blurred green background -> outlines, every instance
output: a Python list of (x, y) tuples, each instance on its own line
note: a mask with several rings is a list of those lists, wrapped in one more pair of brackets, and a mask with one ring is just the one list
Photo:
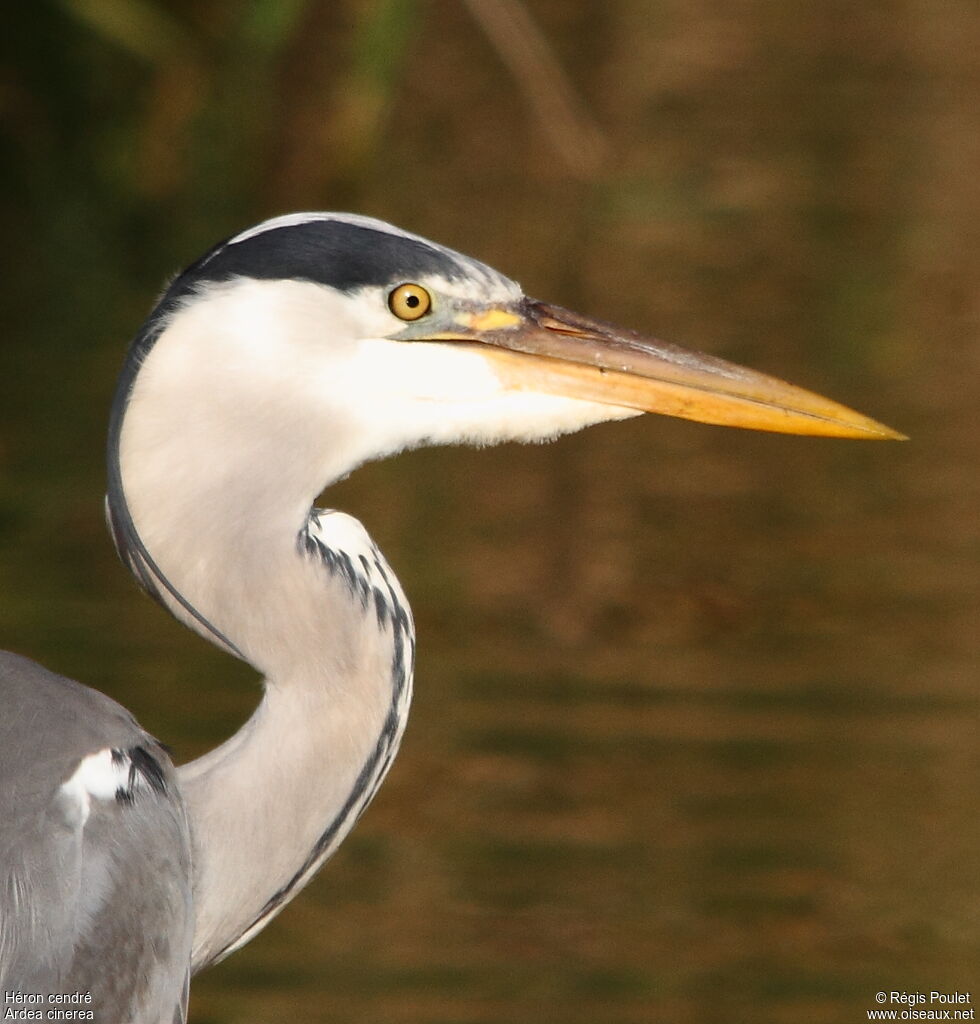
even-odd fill
[(254, 675), (190, 635), (139, 594), (117, 563), (101, 521), (105, 412), (125, 347), (165, 279), (215, 241), (269, 215), (301, 208), (350, 209), (383, 217), (495, 264), (538, 296), (753, 365), (828, 394), (912, 435), (906, 445), (768, 437), (653, 418), (603, 426), (547, 447), (421, 451), (363, 469), (325, 499), (364, 519), (407, 587), (420, 631), (416, 703), (400, 758), (374, 805), (320, 878), (250, 946), (196, 979), (190, 1005), (193, 1024), (272, 1021), (460, 1024), (692, 1022), (859, 1022), (881, 989), (980, 991), (980, 775), (978, 771), (980, 346), (980, 9), (974, 1), (664, 0), (382, 0), (38, 0), (5, 5), (0, 88), (5, 266), (0, 294), (0, 642), (119, 698), (184, 761), (215, 744), (248, 715), (259, 695)]

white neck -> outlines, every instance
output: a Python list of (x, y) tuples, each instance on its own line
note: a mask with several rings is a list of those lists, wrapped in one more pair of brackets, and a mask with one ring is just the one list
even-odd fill
[(337, 514), (322, 519), (300, 546), (312, 502), (321, 489), (365, 461), (417, 444), (545, 439), (595, 422), (635, 415), (635, 411), (509, 386), (472, 346), (398, 342), (387, 337), (396, 326), (380, 289), (351, 295), (304, 281), (238, 279), (174, 300), (155, 345), (135, 353), (140, 362), (119, 436), (120, 485), (138, 542), (123, 517), (122, 550), (180, 621), (245, 658), (266, 676), (266, 695), (251, 721), (227, 743), (180, 772), (195, 838), (196, 965), (201, 965), (248, 938), (293, 894), (354, 823), (394, 755), (407, 711), (413, 646), (408, 608), (392, 575), (359, 525)]
[[(178, 334), (166, 335), (150, 353), (137, 378), (121, 432), (120, 465), (126, 503), (141, 540), (167, 581), (265, 676), (265, 695), (250, 721), (223, 745), (179, 770), (194, 839), (195, 970), (250, 939), (297, 892), (345, 836), (376, 789), (397, 749), (408, 711), (414, 650), (410, 614), (397, 581), (357, 522), (336, 512), (307, 523), (310, 507), (323, 482), (353, 467), (323, 462), (324, 439), (299, 404), (266, 410), (277, 430), (262, 422), (264, 396), (223, 393), (221, 360), (195, 360), (193, 373), (185, 368), (189, 355)], [(204, 633), (199, 624), (163, 595), (180, 620)]]

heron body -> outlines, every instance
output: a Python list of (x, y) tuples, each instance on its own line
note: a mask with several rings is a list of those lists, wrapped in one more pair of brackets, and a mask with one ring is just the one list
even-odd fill
[[(0, 788), (0, 857), (3, 885), (0, 894), (0, 991), (33, 994), (92, 991), (102, 1021), (182, 1020), (189, 977), (188, 951), (193, 933), (193, 911), (190, 894), (191, 853), (188, 825), (173, 766), (157, 742), (143, 731), (128, 712), (105, 695), (47, 671), (24, 658), (4, 652), (0, 654), (0, 691), (3, 697), (2, 748), (3, 779)], [(152, 921), (158, 928), (144, 939), (139, 922)]]
[(425, 444), (544, 440), (602, 421), (654, 411), (717, 423), (828, 436), (897, 437), (890, 429), (819, 396), (710, 357), (689, 353), (527, 298), (516, 283), (477, 261), (371, 218), (342, 214), (300, 214), (267, 221), (216, 246), (171, 283), (132, 344), (121, 375), (109, 426), (107, 518), (118, 551), (141, 585), (190, 628), (256, 668), (264, 678), (263, 700), (243, 728), (212, 752), (178, 769), (127, 712), (106, 697), (14, 655), (0, 655), (0, 990), (35, 992), (91, 991), (97, 1021), (183, 1021), (188, 976), (247, 942), (302, 888), (348, 833), (384, 778), (399, 747), (411, 696), (415, 641), (409, 604), (391, 569), (362, 526), (346, 514), (313, 507), (322, 490), (366, 461)]

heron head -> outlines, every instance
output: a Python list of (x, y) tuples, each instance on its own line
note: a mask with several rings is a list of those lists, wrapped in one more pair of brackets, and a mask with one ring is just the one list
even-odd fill
[[(653, 412), (724, 425), (789, 433), (876, 439), (901, 437), (887, 427), (834, 402), (771, 377), (528, 298), (517, 283), (476, 260), (373, 219), (345, 214), (300, 214), (269, 220), (215, 247), (174, 281), (148, 322), (130, 357), (130, 391), (137, 375), (148, 389), (165, 387), (181, 396), (188, 417), (202, 420), (213, 437), (231, 431), (258, 445), (263, 438), (303, 434), (315, 445), (328, 435), (347, 472), (359, 462), (422, 444), (546, 439), (593, 423)], [(161, 432), (174, 428), (161, 420)]]

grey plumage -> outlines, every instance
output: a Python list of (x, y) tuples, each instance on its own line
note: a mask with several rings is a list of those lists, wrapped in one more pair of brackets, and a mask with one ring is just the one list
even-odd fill
[[(0, 990), (28, 993), (90, 992), (96, 1020), (109, 1024), (132, 1021), (166, 1024), (184, 1020), (185, 1004), (173, 996), (186, 990), (192, 932), (190, 841), (188, 825), (170, 757), (124, 708), (99, 692), (52, 673), (25, 658), (0, 651), (0, 689), (4, 703), (0, 721), (0, 975)], [(63, 788), (85, 757), (108, 749), (124, 783), (110, 799), (92, 799), (88, 815)]]

